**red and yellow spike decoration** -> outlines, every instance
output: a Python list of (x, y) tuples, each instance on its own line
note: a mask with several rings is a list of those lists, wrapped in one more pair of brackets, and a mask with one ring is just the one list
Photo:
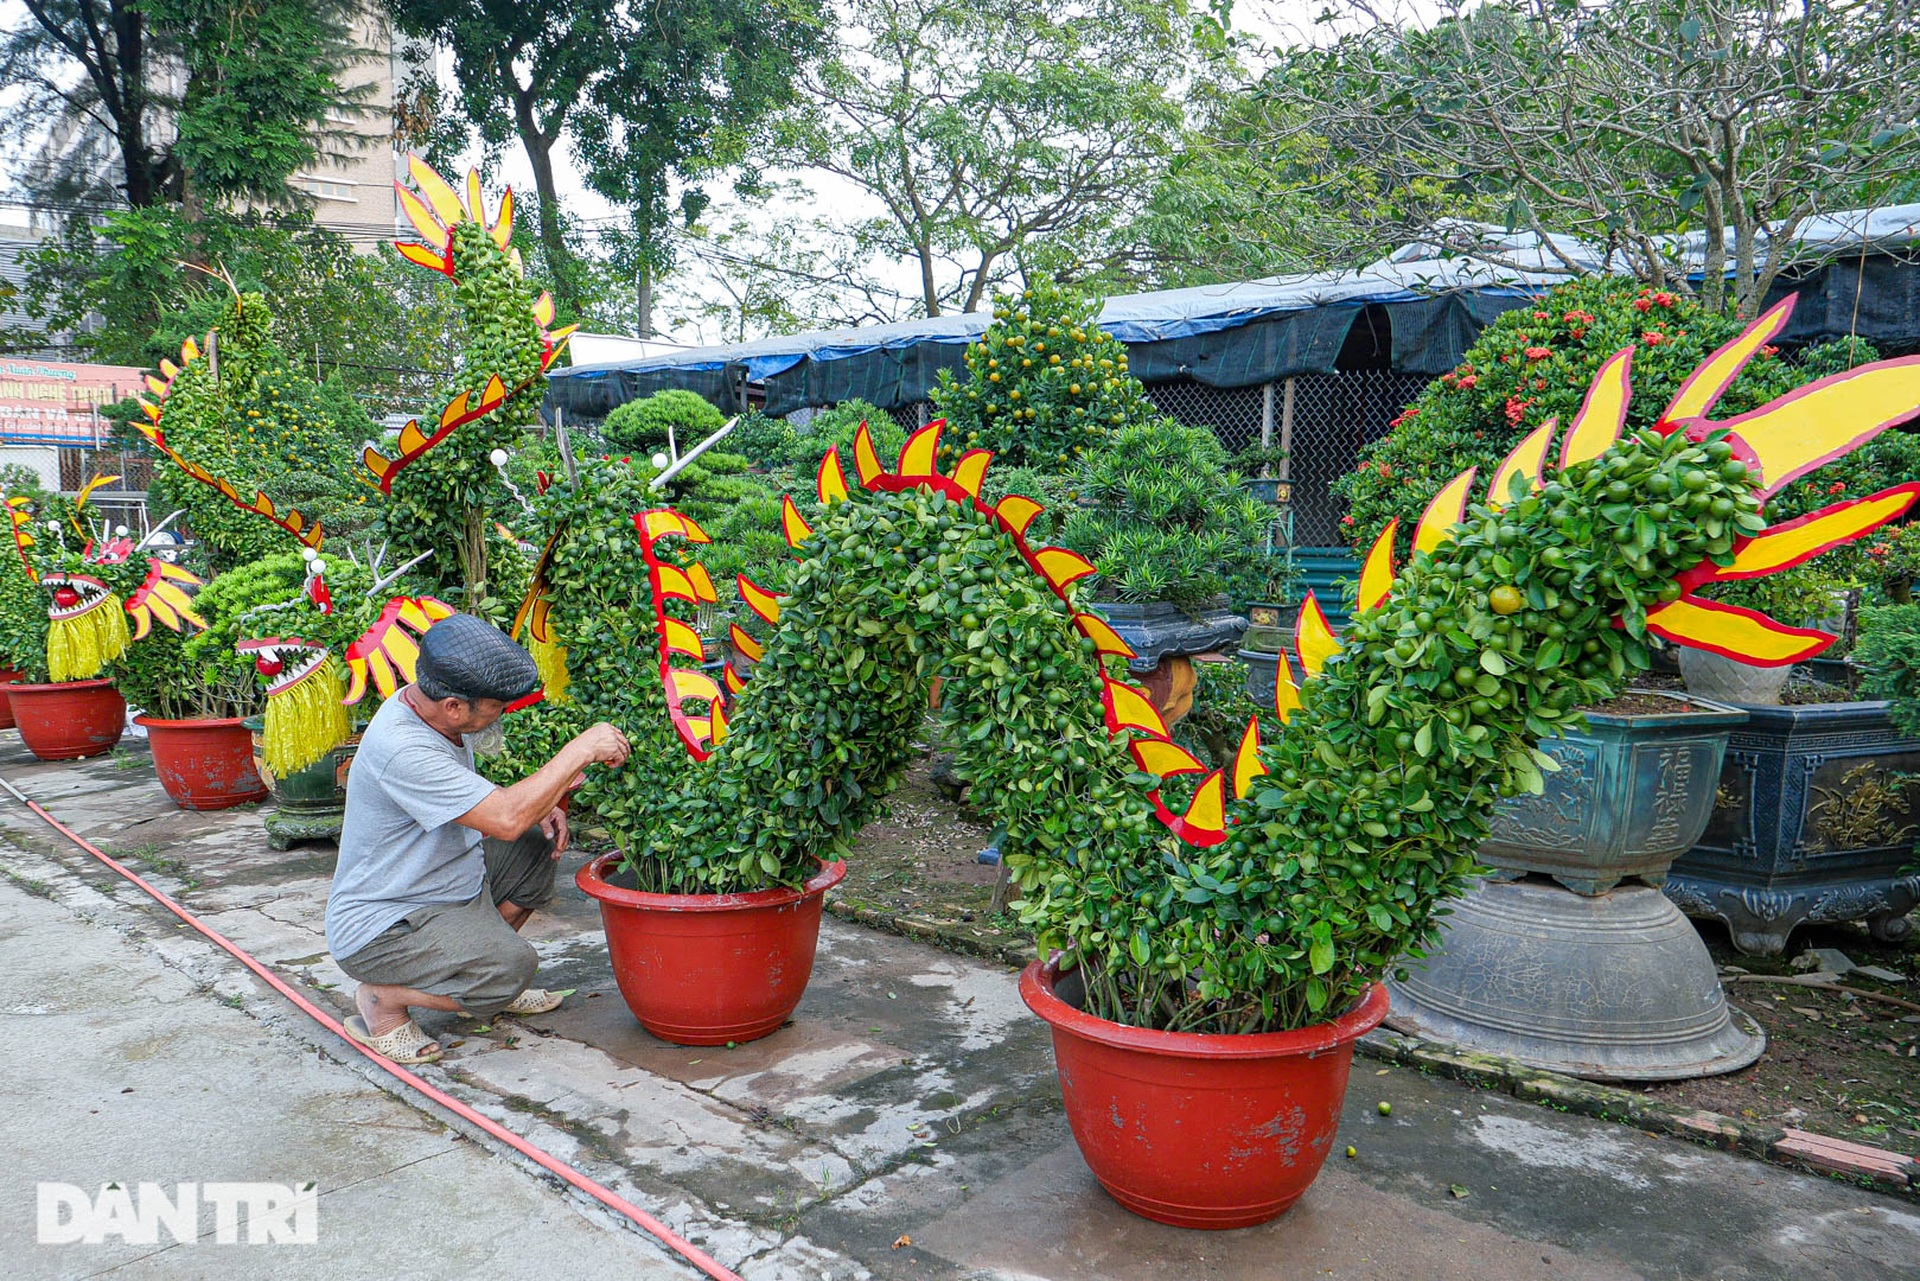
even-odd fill
[[(1664, 435), (1683, 430), (1694, 441), (1724, 429), (1734, 457), (1747, 465), (1764, 500), (1793, 480), (1854, 450), (1891, 426), (1912, 417), (1920, 401), (1920, 356), (1878, 362), (1813, 382), (1739, 417), (1717, 423), (1705, 417), (1744, 367), (1785, 328), (1793, 308), (1791, 297), (1769, 311), (1692, 371), (1655, 427)], [(1862, 499), (1842, 502), (1735, 541), (1724, 565), (1705, 559), (1678, 579), (1683, 595), (1646, 611), (1647, 630), (1672, 642), (1706, 650), (1755, 666), (1785, 666), (1823, 652), (1836, 638), (1818, 630), (1788, 626), (1755, 611), (1702, 598), (1695, 590), (1713, 583), (1748, 579), (1788, 569), (1903, 516), (1920, 500), (1920, 482), (1910, 482)], [(1601, 456), (1620, 438), (1632, 399), (1631, 348), (1618, 352), (1602, 366), (1562, 444), (1562, 470)], [(1429, 505), (1415, 536), (1416, 551), (1438, 546), (1464, 513), (1473, 475), (1471, 468), (1444, 486)], [(1487, 504), (1496, 511), (1508, 502), (1512, 478), (1523, 474), (1538, 484), (1552, 423), (1526, 436), (1496, 471)], [(1383, 563), (1390, 573), (1392, 528), (1375, 545), (1362, 572), (1359, 608), (1376, 608), (1388, 595), (1380, 586)], [(1302, 612), (1301, 663), (1310, 676), (1317, 669), (1308, 652), (1326, 642)], [(1283, 722), (1298, 699), (1282, 663), (1276, 708)]]
[(684, 569), (665, 560), (660, 554), (659, 539), (678, 536), (693, 544), (707, 544), (712, 540), (695, 520), (669, 509), (652, 509), (635, 514), (633, 519), (648, 570), (658, 638), (658, 669), (671, 723), (689, 754), (697, 761), (704, 761), (727, 736), (727, 699), (718, 682), (701, 669), (674, 666), (676, 656), (702, 663), (705, 658), (704, 645), (694, 627), (669, 613), (666, 602), (671, 598), (696, 605), (717, 603), (717, 595), (706, 569), (695, 561)]
[(1891, 426), (1912, 417), (1920, 388), (1920, 357), (1912, 356), (1876, 362), (1807, 384), (1745, 414), (1715, 422), (1706, 417), (1727, 387), (1772, 338), (1784, 331), (1796, 300), (1788, 297), (1702, 363), (1684, 383), (1656, 426), (1663, 434), (1681, 430), (1696, 441), (1714, 430), (1726, 430), (1736, 458), (1747, 463), (1760, 483), (1760, 496), (1771, 497), (1797, 478), (1850, 452)]
[(204, 630), (208, 623), (193, 610), (193, 594), (205, 583), (188, 570), (152, 557), (147, 577), (125, 604), (125, 610), (134, 620), (133, 640), (138, 641), (149, 634), (155, 621), (177, 632), (187, 623)]
[(533, 658), (541, 677), (541, 694), (546, 701), (565, 703), (570, 679), (567, 663), (567, 648), (551, 629), (551, 595), (546, 576), (559, 534), (555, 533), (547, 541), (530, 577), (529, 589), (509, 629), (509, 635), (523, 644)]
[(31, 499), (24, 497), (13, 497), (5, 499), (5, 508), (8, 515), (16, 553), (27, 576), (32, 581), (38, 582), (41, 576), (30, 560), (29, 549), (36, 544), (31, 530), (32, 518)]
[[(260, 516), (283, 529), (301, 543), (318, 550), (323, 542), (323, 530), (318, 522), (309, 523), (299, 511), (291, 508), (282, 513), (264, 492), (256, 490), (252, 498), (247, 500), (231, 481), (214, 475), (197, 463), (176, 452), (167, 442), (164, 430), (165, 404), (175, 381), (186, 366), (204, 357), (200, 346), (191, 337), (182, 343), (180, 364), (164, 359), (160, 362), (161, 376), (147, 375), (146, 381), (154, 396), (154, 400), (140, 399), (139, 404), (148, 422), (134, 420), (134, 426), (150, 444), (195, 481), (215, 490), (238, 508)], [(210, 348), (215, 338), (210, 330), (207, 341)]]
[[(464, 196), (418, 156), (408, 155), (408, 172), (414, 187), (396, 179), (395, 186), (402, 210), (419, 236), (420, 243), (395, 241), (396, 249), (409, 261), (457, 279), (453, 228), (468, 220), (486, 230), (495, 248), (509, 256), (517, 274), (524, 274), (518, 251), (510, 247), (514, 203), (511, 188), (503, 192), (497, 212), (490, 218), (477, 171), (468, 171)], [(577, 326), (550, 328), (556, 315), (552, 295), (543, 292), (532, 304), (532, 314), (541, 327), (542, 343), (538, 375), (510, 388), (495, 374), (477, 396), (465, 391), (443, 407), (430, 433), (415, 420), (402, 429), (394, 457), (369, 447), (363, 453), (363, 461), (384, 493), (390, 493), (393, 477), (460, 427), (484, 416), (529, 387), (551, 367)]]
[(418, 637), (437, 621), (458, 611), (433, 597), (396, 597), (389, 600), (373, 624), (347, 648), (348, 688), (342, 703), (351, 706), (363, 699), (370, 681), (383, 698), (391, 697), (401, 686), (412, 682), (419, 653)]

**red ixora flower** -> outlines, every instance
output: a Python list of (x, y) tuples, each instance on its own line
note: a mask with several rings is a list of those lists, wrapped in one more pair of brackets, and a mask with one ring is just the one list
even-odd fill
[(1384, 478), (1391, 477), (1392, 471), (1390, 466), (1386, 461), (1382, 461), (1377, 464), (1377, 470), (1379, 475)]
[(1672, 308), (1677, 302), (1677, 296), (1665, 291), (1652, 294), (1652, 302), (1664, 308)]
[(1544, 321), (1549, 319), (1548, 312), (1537, 310), (1532, 313), (1532, 318), (1536, 320)]
[(1837, 495), (1843, 493), (1847, 487), (1845, 481), (1836, 481), (1829, 486), (1827, 491), (1829, 495)]
[(1648, 346), (1658, 346), (1666, 341), (1666, 335), (1657, 331), (1646, 331), (1642, 337), (1642, 341)]
[(1633, 304), (1636, 309), (1643, 313), (1648, 312), (1651, 308), (1653, 304), (1652, 300), (1646, 297), (1642, 297), (1635, 300)]
[(1355, 522), (1355, 518), (1350, 514), (1342, 517), (1341, 523), (1346, 526), (1352, 526)]
[(1779, 347), (1772, 345), (1763, 345), (1760, 350), (1762, 355), (1772, 357), (1779, 355)]
[(1879, 543), (1868, 548), (1868, 554), (1875, 558), (1885, 558), (1891, 551), (1891, 545), (1884, 543)]
[(1537, 346), (1531, 346), (1525, 349), (1525, 355), (1530, 360), (1542, 360), (1550, 358), (1552, 353), (1548, 348)]
[(1477, 385), (1477, 375), (1472, 374), (1468, 374), (1458, 380), (1458, 387), (1463, 390), (1467, 390), (1471, 389)]

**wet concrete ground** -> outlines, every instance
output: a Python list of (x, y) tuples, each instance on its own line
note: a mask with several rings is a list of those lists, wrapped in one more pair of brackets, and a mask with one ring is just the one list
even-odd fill
[[(543, 955), (542, 985), (579, 989), (557, 1013), (480, 1030), (450, 1015), (421, 1020), (451, 1051), (422, 1075), (645, 1207), (751, 1280), (880, 1278), (1155, 1281), (1191, 1278), (1704, 1278), (1887, 1279), (1920, 1277), (1920, 1205), (1358, 1060), (1337, 1150), (1354, 1144), (1357, 1158), (1335, 1157), (1307, 1197), (1277, 1223), (1232, 1233), (1187, 1233), (1134, 1218), (1103, 1195), (1080, 1160), (1061, 1113), (1046, 1029), (1021, 1006), (1011, 971), (827, 918), (813, 981), (793, 1023), (765, 1040), (726, 1050), (671, 1047), (640, 1031), (613, 988), (595, 906), (572, 889), (569, 855), (559, 902), (527, 930)], [(8, 734), (0, 735), (0, 774), (108, 852), (121, 856), (243, 947), (347, 1013), (347, 981), (326, 955), (321, 934), (331, 846), (269, 852), (257, 813), (186, 814), (167, 803), (140, 751), (75, 765), (38, 764)], [(0, 869), (70, 912), (130, 935), (151, 959), (215, 985), (200, 997), (212, 1019), (226, 993), (270, 1036), (294, 1036), (320, 1051), (322, 1071), (360, 1077), (353, 1054), (9, 799), (0, 805)], [(9, 1127), (41, 1124), (0, 1075)], [(18, 1148), (56, 1180), (55, 1146)], [(0, 934), (31, 928), (0, 898)], [(421, 1202), (437, 1222), (462, 1210), (444, 1197)], [(98, 982), (97, 962), (75, 954), (76, 979)], [(103, 1043), (74, 1049), (82, 1059), (128, 1052)], [(180, 1062), (179, 1098), (195, 1093), (191, 1065)]]

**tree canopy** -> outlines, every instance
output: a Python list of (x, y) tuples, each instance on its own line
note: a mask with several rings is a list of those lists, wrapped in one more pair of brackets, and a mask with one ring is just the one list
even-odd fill
[[(1652, 285), (1690, 291), (1693, 272), (1704, 303), (1750, 318), (1793, 251), (1791, 239), (1810, 217), (1910, 194), (1920, 90), (1920, 44), (1906, 0), (1870, 0), (1804, 5), (1776, 0), (1502, 0), (1475, 7), (1456, 0), (1428, 27), (1376, 25), (1324, 47), (1292, 50), (1266, 77), (1260, 92), (1283, 108), (1269, 134), (1276, 146), (1325, 141), (1322, 170), (1329, 177), (1358, 168), (1377, 172), (1402, 191), (1425, 184), (1495, 203), (1508, 227), (1532, 230), (1571, 274), (1586, 268), (1549, 236), (1568, 233), (1606, 250), (1609, 269), (1629, 271)], [(1453, 242), (1469, 254), (1479, 247), (1470, 231)]]
[(0, 79), (24, 89), (26, 99), (6, 127), (11, 139), (38, 152), (27, 183), (41, 195), (115, 199), (139, 209), (169, 202), (240, 200), (288, 201), (287, 178), (320, 155), (323, 145), (345, 145), (351, 134), (332, 117), (352, 113), (357, 95), (341, 87), (340, 74), (356, 56), (349, 27), (358, 5), (345, 0), (22, 0), (25, 18), (0, 35)]
[(1017, 268), (1043, 265), (1076, 271), (1110, 253), (1112, 232), (1135, 210), (1178, 140), (1185, 116), (1176, 83), (1189, 78), (1208, 23), (1193, 23), (1183, 6), (1136, 0), (1077, 0), (1068, 5), (1038, 6), (1006, 0), (954, 5), (947, 0), (853, 0), (837, 53), (813, 72), (797, 132), (811, 166), (851, 183), (878, 202), (882, 212), (858, 230), (871, 245), (916, 267), (926, 314), (976, 310)]
[(706, 201), (699, 184), (728, 166), (741, 163), (763, 136), (770, 115), (790, 100), (795, 72), (821, 45), (823, 20), (811, 0), (680, 0), (642, 8), (610, 0), (572, 0), (536, 6), (513, 0), (389, 0), (391, 14), (402, 32), (438, 41), (452, 52), (461, 110), (490, 149), (517, 140), (534, 171), (541, 248), (561, 310), (577, 314), (593, 287), (585, 269), (566, 242), (566, 222), (555, 172), (555, 153), (565, 138), (588, 185), (624, 210), (627, 218), (608, 238), (621, 265), (642, 276), (663, 269), (673, 258), (666, 232), (676, 218), (696, 217)]

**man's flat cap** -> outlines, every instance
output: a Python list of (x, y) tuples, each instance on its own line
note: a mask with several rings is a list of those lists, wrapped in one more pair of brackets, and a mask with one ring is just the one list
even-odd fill
[(469, 614), (454, 614), (433, 624), (422, 636), (415, 675), (469, 701), (487, 699), (510, 702), (531, 692), (541, 684), (537, 666), (527, 651), (498, 628)]

